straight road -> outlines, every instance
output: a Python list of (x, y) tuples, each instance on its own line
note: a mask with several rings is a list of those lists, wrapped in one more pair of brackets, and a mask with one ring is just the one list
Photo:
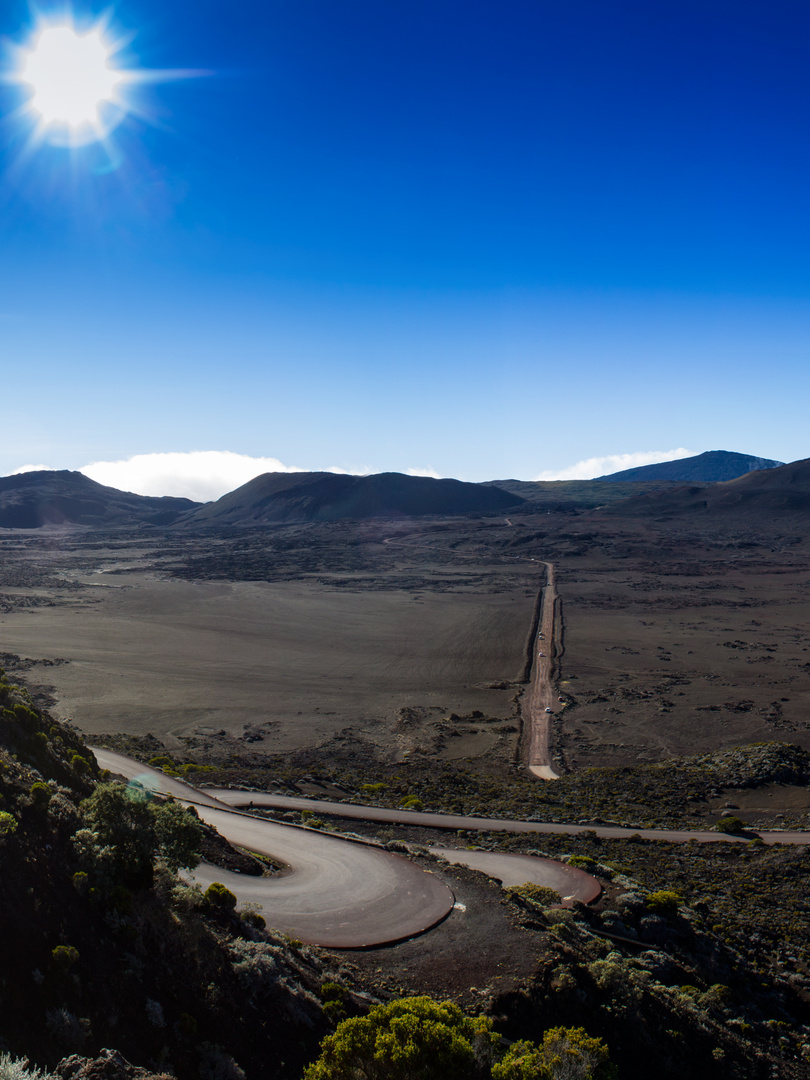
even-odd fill
[[(197, 806), (269, 808), (283, 810), (306, 810), (342, 818), (381, 823), (393, 823), (450, 830), (499, 831), (514, 833), (560, 834), (575, 835), (588, 832), (607, 839), (640, 836), (647, 839), (675, 842), (715, 842), (748, 843), (748, 839), (705, 830), (671, 830), (583, 824), (574, 824), (477, 817), (395, 809), (231, 789), (197, 789), (181, 781), (175, 780), (130, 758), (104, 750), (92, 748), (100, 767), (131, 778), (142, 778), (148, 787), (151, 778), (155, 788)], [(795, 831), (762, 831), (758, 834), (766, 844), (810, 845), (810, 832)]]
[[(573, 824), (464, 816), (378, 807), (266, 793), (238, 791), (231, 789), (205, 789), (207, 794), (233, 806), (263, 807), (281, 810), (309, 810), (314, 813), (377, 823), (393, 823), (449, 830), (494, 831), (561, 835), (575, 835), (589, 832), (607, 839), (616, 839), (638, 836), (647, 839), (672, 842), (735, 843), (749, 843), (746, 838), (705, 830), (672, 830), (584, 824)], [(767, 844), (810, 845), (810, 832), (796, 831), (762, 831), (757, 834)]]
[(554, 708), (554, 694), (552, 682), (555, 645), (555, 616), (557, 597), (554, 564), (545, 561), (547, 577), (543, 591), (542, 610), (535, 642), (532, 647), (534, 651), (530, 688), (524, 700), (524, 730), (528, 731), (528, 770), (536, 777), (547, 780), (559, 779), (559, 774), (552, 768), (550, 753), (550, 723), (553, 715), (545, 710)]

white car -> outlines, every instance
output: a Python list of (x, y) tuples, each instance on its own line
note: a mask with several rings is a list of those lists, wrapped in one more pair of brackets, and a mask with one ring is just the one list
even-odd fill
[(546, 713), (552, 713), (553, 711), (551, 707), (546, 707), (545, 710)]

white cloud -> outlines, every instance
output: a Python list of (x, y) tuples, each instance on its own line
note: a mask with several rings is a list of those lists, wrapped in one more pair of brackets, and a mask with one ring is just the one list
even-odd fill
[(675, 460), (695, 455), (696, 451), (681, 448), (665, 451), (642, 451), (589, 458), (561, 470), (549, 470), (542, 472), (532, 479), (539, 481), (550, 480), (583, 480), (651, 464)]
[(98, 461), (81, 468), (81, 472), (97, 482), (121, 490), (152, 496), (177, 496), (203, 502), (217, 499), (259, 475), (269, 472), (302, 472), (307, 470), (284, 464), (276, 458), (254, 457), (229, 451), (193, 451), (189, 452), (155, 453), (141, 454), (122, 461)]
[(427, 467), (425, 468), (410, 468), (406, 469), (406, 474), (410, 476), (421, 477), (426, 477), (438, 479), (442, 478), (441, 474), (431, 467)]
[(14, 470), (10, 475), (17, 475), (37, 471), (52, 471), (51, 466), (40, 464), (26, 464)]

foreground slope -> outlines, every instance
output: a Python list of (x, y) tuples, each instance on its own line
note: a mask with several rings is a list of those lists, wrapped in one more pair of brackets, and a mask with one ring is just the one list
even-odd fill
[(124, 492), (99, 484), (80, 472), (65, 470), (41, 470), (0, 478), (0, 529), (37, 529), (47, 526), (110, 526), (143, 524), (168, 525), (198, 505), (189, 499), (172, 497), (150, 497)]
[[(76, 1053), (97, 1056), (105, 1048), (120, 1051), (132, 1063), (185, 1080), (213, 1077), (295, 1079), (330, 1026), (318, 998), (325, 972), (321, 960), (262, 930), (260, 920), (240, 916), (188, 888), (157, 855), (144, 813), (111, 816), (106, 822), (90, 810), (100, 775), (93, 756), (72, 729), (33, 707), (25, 690), (11, 683), (0, 668), (0, 920), (3, 954), (0, 984), (0, 1048), (49, 1068)], [(136, 1074), (111, 1066), (90, 1074), (116, 1080)], [(27, 1080), (28, 1072), (2, 1070), (0, 1075)], [(144, 801), (123, 796), (123, 803), (143, 808)], [(64, 1060), (59, 1076), (75, 1076)], [(282, 1063), (267, 1074), (266, 1059)]]
[(256, 525), (287, 522), (335, 521), (345, 519), (387, 518), (492, 513), (520, 505), (523, 501), (520, 496), (487, 486), (450, 479), (437, 479), (390, 473), (362, 476), (314, 472), (310, 473), (268, 473), (257, 477), (218, 500), (193, 512), (183, 522), (189, 525)]

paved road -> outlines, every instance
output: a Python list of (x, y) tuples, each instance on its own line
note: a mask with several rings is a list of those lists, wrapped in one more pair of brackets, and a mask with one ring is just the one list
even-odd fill
[[(221, 789), (199, 790), (121, 755), (94, 748), (100, 766), (195, 805), (202, 819), (216, 827), (229, 841), (270, 856), (288, 866), (290, 873), (276, 878), (253, 878), (202, 865), (194, 875), (205, 886), (216, 879), (229, 887), (242, 903), (253, 902), (264, 912), (268, 924), (309, 943), (341, 948), (381, 945), (417, 935), (442, 921), (453, 907), (454, 895), (439, 879), (393, 854), (295, 826), (278, 824), (234, 811), (235, 805), (312, 811), (351, 819), (456, 830), (575, 835), (589, 830), (606, 839), (635, 835), (672, 842), (747, 843), (745, 839), (708, 831), (644, 829), (506, 820), (362, 806), (296, 797)], [(598, 895), (599, 885), (591, 876), (549, 860), (531, 857), (440, 848), (434, 849), (446, 858), (478, 868), (512, 885), (532, 881), (586, 902)], [(760, 832), (765, 844), (809, 844), (810, 832)]]
[(216, 827), (230, 842), (270, 856), (286, 865), (290, 871), (281, 877), (265, 878), (235, 874), (204, 864), (193, 875), (204, 887), (216, 879), (231, 888), (242, 903), (254, 903), (262, 910), (268, 924), (306, 942), (334, 948), (352, 948), (385, 944), (417, 935), (442, 921), (453, 908), (454, 894), (438, 878), (401, 857), (376, 848), (242, 814), (211, 796), (128, 758), (99, 749), (93, 749), (100, 766), (195, 805), (202, 820)]
[(505, 887), (533, 883), (551, 888), (559, 893), (565, 903), (576, 899), (589, 904), (601, 895), (601, 887), (596, 878), (579, 869), (553, 860), (518, 854), (483, 851), (464, 851), (454, 848), (431, 846), (430, 850), (452, 862), (480, 870), (500, 880)]
[[(502, 831), (514, 833), (561, 834), (573, 835), (590, 832), (607, 839), (640, 836), (647, 839), (681, 842), (689, 841), (747, 843), (745, 837), (735, 837), (707, 830), (680, 830), (648, 829), (602, 825), (553, 823), (466, 816), (368, 806), (265, 793), (246, 792), (229, 789), (206, 789), (207, 793), (233, 806), (252, 806), (288, 810), (303, 810), (344, 818), (383, 823), (395, 823), (451, 830), (488, 831)], [(757, 834), (768, 844), (810, 844), (810, 832), (790, 831), (762, 831)]]

